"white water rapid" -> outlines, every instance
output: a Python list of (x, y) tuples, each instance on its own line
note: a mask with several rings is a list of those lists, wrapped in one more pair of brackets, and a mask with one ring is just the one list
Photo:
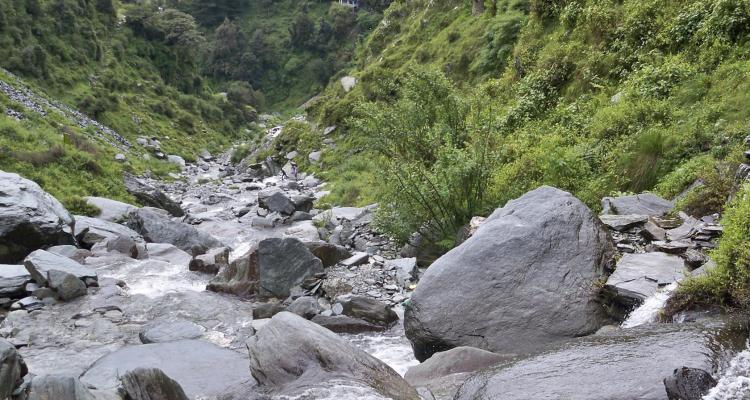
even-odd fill
[(628, 318), (620, 325), (624, 328), (630, 328), (645, 324), (647, 323), (656, 322), (658, 315), (673, 291), (678, 287), (678, 283), (675, 282), (660, 289), (653, 295), (645, 300), (642, 305), (632, 311)]

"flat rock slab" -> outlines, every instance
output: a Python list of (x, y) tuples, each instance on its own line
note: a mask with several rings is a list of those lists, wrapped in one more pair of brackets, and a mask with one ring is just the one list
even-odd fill
[(647, 215), (632, 214), (628, 215), (600, 215), (599, 218), (605, 225), (614, 230), (620, 231), (624, 231), (630, 228), (641, 224), (645, 224), (649, 218)]
[(631, 254), (624, 254), (617, 264), (616, 271), (607, 279), (606, 287), (614, 290), (619, 298), (627, 303), (637, 303), (654, 294), (659, 287), (682, 280), (685, 274), (684, 260), (677, 256), (660, 252), (653, 253)]
[(348, 267), (361, 265), (367, 263), (369, 259), (369, 254), (364, 252), (358, 252), (353, 255), (345, 260), (341, 261), (341, 264)]
[(185, 320), (177, 320), (173, 321), (158, 321), (148, 324), (139, 335), (143, 344), (172, 342), (182, 340), (199, 339), (202, 335), (204, 330), (200, 326), (192, 322)]
[(185, 340), (176, 342), (130, 346), (109, 354), (95, 362), (81, 377), (81, 381), (101, 389), (116, 388), (119, 384), (119, 377), (137, 368), (158, 368), (171, 378), (179, 383), (190, 398), (204, 397), (213, 398), (223, 393), (229, 388), (244, 383), (255, 383), (248, 369), (249, 361), (247, 356), (217, 346), (207, 342), (195, 340)]
[(602, 199), (602, 214), (617, 214), (621, 215), (636, 214), (661, 217), (673, 209), (674, 204), (671, 202), (651, 193), (641, 193), (643, 194), (615, 197), (606, 197)]
[(92, 278), (97, 279), (97, 274), (94, 270), (84, 266), (66, 257), (62, 256), (42, 250), (37, 250), (32, 253), (24, 260), (24, 264), (34, 281), (41, 285), (46, 285), (48, 272), (54, 270), (68, 273), (73, 275), (80, 279)]
[(100, 219), (112, 222), (118, 222), (127, 218), (128, 213), (136, 209), (137, 207), (126, 203), (110, 199), (99, 197), (95, 197), (85, 197), (87, 204), (94, 206), (100, 209), (100, 213), (96, 217)]
[(0, 265), (0, 297), (23, 297), (25, 294), (25, 284), (31, 281), (31, 276), (23, 265)]

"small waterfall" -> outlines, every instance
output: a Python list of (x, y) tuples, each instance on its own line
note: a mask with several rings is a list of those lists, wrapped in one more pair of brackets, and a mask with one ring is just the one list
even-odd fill
[(662, 309), (672, 293), (678, 286), (678, 282), (674, 282), (660, 289), (650, 297), (645, 300), (642, 305), (635, 309), (621, 325), (624, 328), (631, 328), (648, 323), (655, 322), (659, 312)]
[[(737, 354), (728, 367), (720, 377), (717, 385), (708, 394), (703, 397), (703, 400), (750, 400), (750, 348)], [(750, 347), (750, 341), (747, 346)]]

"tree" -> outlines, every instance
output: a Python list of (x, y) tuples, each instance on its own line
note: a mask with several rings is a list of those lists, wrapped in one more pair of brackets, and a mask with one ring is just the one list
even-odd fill
[(211, 50), (209, 64), (209, 69), (214, 76), (232, 79), (237, 79), (241, 77), (242, 73), (242, 57), (247, 49), (247, 41), (243, 32), (233, 21), (226, 19), (216, 30), (214, 36), (215, 38), (211, 46)]
[(241, 14), (248, 4), (248, 0), (190, 0), (177, 4), (182, 4), (181, 9), (193, 15), (200, 25), (211, 27), (221, 24), (226, 19)]
[(299, 13), (289, 30), (291, 44), (296, 47), (303, 48), (308, 46), (315, 33), (314, 23), (306, 13)]

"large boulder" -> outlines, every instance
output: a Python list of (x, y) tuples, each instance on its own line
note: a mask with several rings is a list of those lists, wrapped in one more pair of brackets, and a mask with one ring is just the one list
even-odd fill
[(91, 205), (99, 209), (101, 211), (95, 217), (106, 221), (115, 222), (119, 222), (124, 221), (129, 213), (138, 207), (122, 202), (110, 199), (99, 197), (85, 197), (87, 204)]
[(189, 398), (203, 397), (215, 398), (228, 388), (241, 383), (253, 387), (255, 383), (248, 373), (247, 367), (248, 361), (247, 356), (217, 346), (207, 342), (195, 340), (184, 340), (175, 342), (129, 346), (108, 354), (97, 361), (81, 376), (81, 381), (100, 389), (110, 389), (118, 387), (120, 383), (119, 377), (139, 368), (158, 368), (182, 386)]
[(135, 231), (142, 235), (148, 242), (159, 243), (168, 243), (173, 245), (186, 252), (192, 252), (196, 247), (205, 251), (212, 248), (221, 247), (222, 243), (212, 236), (206, 233), (199, 231), (193, 226), (183, 223), (174, 221), (155, 211), (147, 208), (143, 208), (130, 212), (128, 219), (128, 226)]
[(125, 393), (128, 400), (189, 400), (181, 386), (159, 369), (153, 368), (137, 368), (126, 373), (120, 378), (122, 386), (122, 391)]
[(50, 271), (58, 271), (70, 274), (81, 280), (92, 279), (98, 279), (97, 274), (95, 270), (84, 266), (66, 257), (43, 250), (37, 250), (27, 256), (24, 261), (24, 265), (34, 281), (39, 285), (48, 286), (49, 274)]
[(159, 208), (165, 210), (175, 217), (181, 217), (185, 215), (180, 205), (168, 197), (165, 193), (132, 175), (125, 172), (124, 179), (125, 189), (144, 205)]
[(470, 347), (458, 347), (447, 351), (434, 354), (431, 358), (420, 364), (409, 368), (404, 377), (408, 383), (417, 388), (424, 388), (429, 391), (436, 400), (452, 400), (458, 389), (473, 372), (495, 365), (508, 360), (508, 358), (488, 351)]
[(258, 194), (258, 202), (259, 206), (271, 212), (277, 212), (283, 215), (292, 215), (296, 209), (294, 202), (281, 191), (275, 188), (262, 191)]
[(603, 210), (602, 214), (632, 215), (633, 214), (660, 217), (672, 210), (675, 205), (671, 202), (651, 193), (642, 193), (642, 194), (613, 197), (606, 197), (601, 200)]
[(650, 252), (652, 253), (624, 254), (618, 262), (615, 270), (606, 282), (605, 288), (613, 292), (616, 301), (626, 307), (632, 307), (641, 303), (656, 292), (658, 288), (683, 279), (686, 273), (683, 259), (674, 255), (658, 252)]
[(34, 377), (31, 381), (28, 388), (27, 400), (95, 400), (94, 396), (76, 377), (61, 375), (46, 375)]
[(746, 334), (738, 335), (736, 330), (714, 324), (658, 324), (614, 331), (609, 334), (585, 337), (537, 355), (509, 363), (503, 363), (476, 373), (463, 385), (455, 396), (456, 400), (490, 399), (497, 400), (575, 399), (580, 400), (663, 400), (667, 398), (663, 378), (673, 374), (673, 370), (684, 365), (715, 372), (716, 366), (721, 365), (724, 358), (745, 347)]
[(76, 221), (75, 230), (75, 236), (83, 246), (90, 248), (97, 243), (110, 239), (114, 239), (120, 237), (130, 238), (134, 241), (143, 241), (141, 235), (126, 226), (100, 219), (82, 216), (75, 216)]
[(472, 346), (502, 354), (533, 352), (559, 341), (592, 333), (609, 322), (598, 300), (597, 283), (606, 277), (606, 271), (611, 267), (614, 251), (608, 232), (599, 220), (584, 204), (567, 192), (545, 186), (528, 193), (494, 212), (468, 240), (436, 261), (425, 273), (413, 294), (405, 315), (406, 335), (412, 343), (417, 359), (425, 360), (435, 353), (459, 346)]
[(292, 238), (269, 238), (261, 241), (258, 246), (258, 263), (259, 279), (258, 294), (262, 297), (268, 298), (270, 297), (285, 298), (289, 296), (291, 288), (301, 284), (307, 278), (324, 271), (322, 262), (309, 251), (302, 241)]
[(61, 300), (67, 301), (84, 295), (87, 293), (86, 284), (76, 276), (67, 272), (56, 270), (50, 270), (47, 274), (48, 287), (53, 290)]
[(259, 277), (258, 264), (258, 255), (257, 246), (253, 246), (243, 255), (232, 261), (222, 269), (218, 273), (207, 285), (207, 290), (222, 293), (228, 293), (243, 297), (249, 297), (257, 293)]
[(420, 399), (415, 390), (391, 368), (334, 333), (326, 329), (289, 312), (283, 312), (276, 315), (248, 341), (251, 373), (259, 383), (277, 395), (295, 396), (309, 388), (343, 381), (350, 385), (371, 388), (383, 396), (401, 400)]
[(23, 265), (4, 265), (0, 264), (0, 298), (6, 297), (13, 298), (20, 298), (25, 297), (26, 293), (25, 287), (32, 279), (29, 273)]
[(0, 263), (14, 263), (18, 262), (35, 249), (57, 245), (75, 244), (73, 233), (74, 219), (62, 205), (59, 201), (41, 189), (39, 185), (16, 174), (0, 171)]
[(686, 367), (682, 367), (674, 370), (673, 374), (664, 379), (664, 384), (667, 394), (668, 400), (701, 400), (717, 383), (710, 373), (701, 369)]
[(22, 378), (27, 374), (28, 370), (22, 358), (14, 346), (4, 339), (0, 338), (0, 399), (7, 399), (22, 382)]

